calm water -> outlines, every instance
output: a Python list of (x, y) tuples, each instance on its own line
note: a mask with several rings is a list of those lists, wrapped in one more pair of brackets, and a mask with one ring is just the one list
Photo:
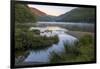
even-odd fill
[(81, 23), (68, 22), (39, 22), (38, 21), (37, 26), (42, 27), (44, 27), (49, 25), (50, 26), (57, 26), (65, 28), (71, 30), (80, 30), (90, 32), (94, 32), (94, 24), (92, 23), (83, 23), (79, 22)]
[[(36, 51), (30, 51), (29, 55), (28, 56), (24, 61), (25, 62), (49, 62), (50, 57), (52, 57), (51, 54), (53, 52), (57, 53), (58, 54), (62, 54), (60, 53), (64, 52), (64, 43), (71, 44), (75, 43), (73, 42), (77, 40), (78, 40), (78, 39), (72, 36), (67, 34), (67, 33), (64, 32), (69, 30), (66, 29), (66, 30), (62, 28), (58, 27), (53, 27), (55, 26), (51, 27), (51, 26), (47, 28), (50, 30), (52, 30), (52, 32), (44, 32), (40, 33), (41, 36), (45, 36), (44, 35), (48, 37), (56, 35), (59, 37), (59, 41), (58, 44), (54, 44), (50, 47), (48, 49)], [(43, 29), (42, 27), (41, 29)], [(60, 29), (61, 29), (61, 30), (60, 31)]]
[[(63, 22), (40, 22), (36, 23), (36, 25), (38, 27), (31, 27), (34, 26), (33, 23), (28, 23), (23, 25), (31, 26), (29, 30), (35, 29), (39, 29), (41, 31), (40, 36), (47, 36), (48, 37), (56, 35), (59, 37), (59, 41), (58, 44), (54, 44), (48, 48), (43, 50), (34, 51), (30, 50), (32, 51), (29, 51), (29, 55), (27, 56), (23, 62), (30, 62), (39, 63), (44, 62), (48, 63), (50, 61), (50, 57), (52, 57), (51, 54), (52, 52), (56, 52), (58, 54), (62, 54), (60, 53), (64, 52), (64, 43), (70, 44), (74, 44), (74, 40), (75, 41), (79, 40), (73, 36), (70, 35), (64, 32), (71, 30), (78, 30), (87, 31), (91, 32), (94, 31), (94, 24), (86, 23), (77, 23)], [(53, 32), (43, 32), (46, 30), (50, 30)]]

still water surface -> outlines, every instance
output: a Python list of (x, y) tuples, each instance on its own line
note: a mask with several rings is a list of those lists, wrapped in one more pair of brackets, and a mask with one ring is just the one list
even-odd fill
[[(39, 23), (35, 23), (37, 24), (37, 28), (32, 27), (32, 26), (33, 23), (28, 23), (28, 25), (31, 25), (31, 26), (30, 30), (35, 29), (39, 29), (41, 31), (40, 35), (43, 36), (47, 36), (48, 37), (56, 35), (58, 36), (59, 40), (58, 44), (54, 44), (48, 48), (46, 49), (35, 51), (31, 50), (30, 52), (29, 50), (29, 54), (23, 62), (35, 62), (33, 63), (37, 62), (36, 63), (40, 62), (38, 63), (44, 62), (48, 63), (50, 61), (50, 57), (52, 57), (51, 54), (53, 52), (57, 53), (58, 54), (62, 54), (60, 53), (64, 52), (64, 45), (65, 43), (70, 44), (74, 44), (74, 40), (75, 41), (79, 40), (77, 38), (66, 33), (66, 31), (73, 30), (79, 30), (88, 31), (92, 32), (94, 29), (94, 24), (88, 23), (78, 23), (64, 22), (37, 22)], [(46, 30), (50, 30), (52, 32), (43, 32)]]
[[(53, 32), (42, 32), (42, 33), (40, 33), (41, 36), (44, 36), (44, 35), (50, 35), (48, 36), (49, 37), (49, 36), (54, 36), (54, 35), (57, 35), (59, 39), (59, 42), (57, 44), (54, 44), (48, 48), (44, 50), (39, 50), (39, 51), (30, 51), (28, 57), (24, 60), (24, 62), (45, 62), (48, 63), (50, 61), (50, 57), (52, 57), (51, 54), (53, 52), (57, 53), (57, 54), (61, 54), (62, 52), (64, 52), (64, 45), (66, 42), (67, 44), (73, 44), (74, 43), (74, 41), (77, 41), (78, 39), (66, 33), (66, 31), (69, 31), (66, 29), (66, 31), (65, 31), (65, 29), (63, 29), (59, 27), (57, 28), (57, 27), (55, 27), (54, 26), (52, 27), (50, 26), (49, 29)], [(55, 30), (55, 28), (57, 29)], [(51, 29), (52, 28), (52, 29)], [(54, 29), (53, 28), (54, 28)], [(61, 29), (61, 30), (60, 29)]]

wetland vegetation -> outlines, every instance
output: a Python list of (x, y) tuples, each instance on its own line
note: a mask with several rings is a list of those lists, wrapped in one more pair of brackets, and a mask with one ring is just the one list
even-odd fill
[[(93, 8), (85, 8), (79, 7), (71, 9), (69, 12), (67, 10), (65, 13), (61, 14), (58, 16), (50, 15), (45, 12), (33, 7), (31, 7), (27, 4), (15, 4), (15, 42), (15, 64), (22, 64), (26, 63), (27, 64), (31, 64), (30, 62), (34, 63), (32, 64), (49, 63), (63, 63), (80, 62), (95, 61), (95, 28), (94, 30), (95, 24), (95, 9)], [(54, 9), (57, 6), (53, 6)], [(30, 28), (34, 28), (32, 29), (30, 31)]]
[(51, 63), (58, 63), (56, 62), (60, 63), (61, 62), (65, 63), (68, 62), (66, 63), (71, 62), (82, 62), (91, 61), (95, 60), (94, 54), (95, 56), (94, 52), (95, 50), (94, 43), (94, 38), (90, 35), (86, 35), (82, 37), (79, 39), (79, 42), (75, 43), (74, 47), (72, 44), (72, 46), (65, 43), (65, 47), (64, 45), (65, 48), (65, 52), (59, 55), (53, 52), (52, 55), (50, 62), (51, 60)]

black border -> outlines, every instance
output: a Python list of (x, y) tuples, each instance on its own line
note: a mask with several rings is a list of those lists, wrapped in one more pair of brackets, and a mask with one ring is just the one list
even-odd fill
[[(73, 4), (57, 3), (51, 3), (45, 2), (41, 2), (27, 1), (11, 1), (11, 13), (10, 11), (11, 15), (11, 23), (10, 27), (11, 25), (10, 29), (11, 33), (10, 31), (10, 41), (11, 47), (10, 54), (11, 52), (10, 58), (11, 56), (10, 61), (10, 68), (23, 68), (36, 67), (40, 67), (51, 66), (55, 66), (68, 65), (75, 65), (80, 64), (78, 65), (83, 64), (91, 64), (89, 63), (93, 64), (91, 63), (96, 63), (97, 59), (96, 54), (96, 37), (97, 39), (96, 35), (97, 37), (96, 32), (97, 34), (96, 29), (96, 5), (87, 5)], [(94, 39), (95, 37), (94, 43), (95, 41), (95, 52), (94, 50), (95, 55), (93, 56), (95, 56), (95, 60), (94, 61), (84, 62), (79, 62), (67, 63), (63, 63), (49, 64), (33, 65), (29, 65), (23, 66), (25, 65), (21, 66), (17, 66), (13, 65), (15, 64), (15, 50), (14, 52), (15, 46), (15, 40), (14, 42), (15, 38), (14, 40), (15, 35), (14, 37), (15, 27), (15, 3), (27, 4), (31, 4), (44, 5), (58, 6), (65, 6), (76, 7), (80, 7), (91, 8), (89, 7), (94, 8), (95, 8), (95, 30), (94, 33), (95, 33), (94, 37), (95, 35)]]

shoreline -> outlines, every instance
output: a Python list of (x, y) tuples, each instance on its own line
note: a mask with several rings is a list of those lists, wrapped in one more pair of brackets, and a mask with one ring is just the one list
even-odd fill
[(66, 33), (75, 37), (79, 39), (80, 38), (86, 35), (92, 35), (94, 38), (94, 33), (93, 32), (89, 32), (77, 31), (67, 31)]

